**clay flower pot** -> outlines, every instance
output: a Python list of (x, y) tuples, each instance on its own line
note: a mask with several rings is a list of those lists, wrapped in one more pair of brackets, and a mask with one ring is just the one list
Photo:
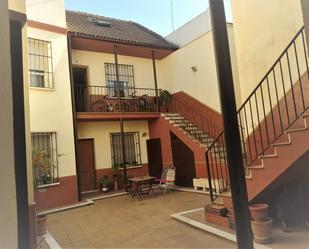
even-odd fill
[(269, 206), (270, 205), (261, 203), (262, 204), (253, 204), (249, 206), (250, 211), (252, 220), (257, 221), (267, 221), (269, 220), (268, 209)]
[(253, 231), (254, 239), (255, 241), (262, 244), (267, 244), (272, 242), (272, 225), (273, 219), (271, 218), (267, 219), (269, 220), (263, 221), (251, 221), (252, 233)]

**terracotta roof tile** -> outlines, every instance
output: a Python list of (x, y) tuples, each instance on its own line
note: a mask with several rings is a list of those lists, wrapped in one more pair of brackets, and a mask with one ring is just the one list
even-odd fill
[[(158, 34), (139, 24), (131, 21), (127, 21), (81, 12), (70, 11), (66, 11), (66, 17), (67, 25), (69, 32), (77, 33), (77, 34), (85, 36), (98, 38), (103, 40), (121, 42), (137, 45), (166, 49), (177, 49), (177, 46), (166, 41), (163, 37)], [(98, 24), (97, 21), (103, 21), (102, 25)]]

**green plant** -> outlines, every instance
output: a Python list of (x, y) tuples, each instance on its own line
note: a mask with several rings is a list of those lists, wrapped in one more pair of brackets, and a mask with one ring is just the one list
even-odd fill
[(159, 92), (159, 101), (162, 106), (167, 106), (171, 103), (172, 97), (170, 93), (166, 90), (164, 90), (160, 89)]
[(98, 180), (98, 184), (101, 186), (108, 186), (112, 184), (112, 179), (111, 179), (106, 175), (103, 176), (103, 177)]
[(51, 174), (52, 170), (56, 167), (56, 163), (51, 160), (49, 155), (46, 151), (42, 150), (37, 150), (33, 149), (32, 152), (32, 158), (33, 174), (33, 178), (34, 186), (36, 189), (38, 185), (48, 184), (52, 182), (52, 178)]
[(115, 163), (112, 165), (112, 170), (115, 171), (119, 170), (120, 167), (121, 169), (121, 164)]
[(131, 164), (133, 166), (138, 166), (139, 165), (137, 161), (132, 161)]

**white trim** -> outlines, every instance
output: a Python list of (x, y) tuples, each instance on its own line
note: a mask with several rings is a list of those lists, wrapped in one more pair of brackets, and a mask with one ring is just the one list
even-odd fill
[(93, 201), (91, 202), (98, 200), (110, 198), (120, 196), (125, 195), (128, 193), (126, 192), (123, 192), (119, 193), (107, 195), (104, 195), (100, 196), (87, 199), (85, 200), (88, 201)]
[(29, 86), (29, 89), (34, 90), (42, 91), (53, 92), (57, 90), (54, 88), (41, 87), (37, 87)]
[(62, 211), (68, 210), (76, 208), (85, 206), (94, 204), (95, 203), (91, 200), (86, 200), (86, 201), (71, 205), (66, 206), (64, 207), (51, 209), (44, 211), (38, 212), (37, 216), (44, 215), (55, 213)]
[[(232, 233), (227, 232), (209, 225), (196, 221), (187, 217), (183, 216), (185, 214), (192, 213), (198, 211), (204, 210), (204, 208), (196, 208), (198, 209), (194, 209), (181, 212), (177, 213), (171, 214), (171, 217), (182, 222), (210, 233), (225, 239), (232, 241), (236, 243), (236, 235)], [(257, 249), (271, 249), (270, 247), (263, 245), (255, 243), (254, 244), (254, 248)]]
[(46, 242), (51, 249), (61, 249), (61, 247), (50, 233), (47, 231), (43, 236)]
[(37, 189), (39, 189), (51, 187), (60, 185), (60, 182), (56, 182), (54, 183), (39, 185), (37, 187)]

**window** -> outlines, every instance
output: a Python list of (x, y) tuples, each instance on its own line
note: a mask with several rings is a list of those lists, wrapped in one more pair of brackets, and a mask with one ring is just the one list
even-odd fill
[(57, 148), (56, 133), (53, 132), (49, 133), (31, 133), (32, 151), (33, 177), (35, 185), (38, 186), (58, 182), (58, 161)]
[[(140, 165), (141, 163), (140, 145), (139, 134), (138, 132), (125, 132), (125, 149), (126, 165), (135, 166)], [(122, 147), (121, 137), (121, 133), (111, 133), (111, 139), (112, 157), (112, 161), (113, 165), (117, 164), (122, 166), (123, 164)]]
[[(131, 95), (134, 90), (135, 83), (134, 82), (134, 72), (133, 67), (132, 65), (128, 65), (118, 64), (119, 79), (120, 91), (120, 96), (123, 97), (127, 97)], [(105, 68), (106, 84), (108, 88), (108, 95), (112, 97), (117, 97), (117, 86), (116, 81), (117, 83), (116, 74), (116, 69), (115, 64), (109, 63), (105, 63)]]
[(28, 62), (29, 68), (30, 86), (32, 87), (49, 88), (53, 88), (53, 84), (52, 61), (52, 53), (51, 42), (39, 40), (38, 39), (28, 38)]

